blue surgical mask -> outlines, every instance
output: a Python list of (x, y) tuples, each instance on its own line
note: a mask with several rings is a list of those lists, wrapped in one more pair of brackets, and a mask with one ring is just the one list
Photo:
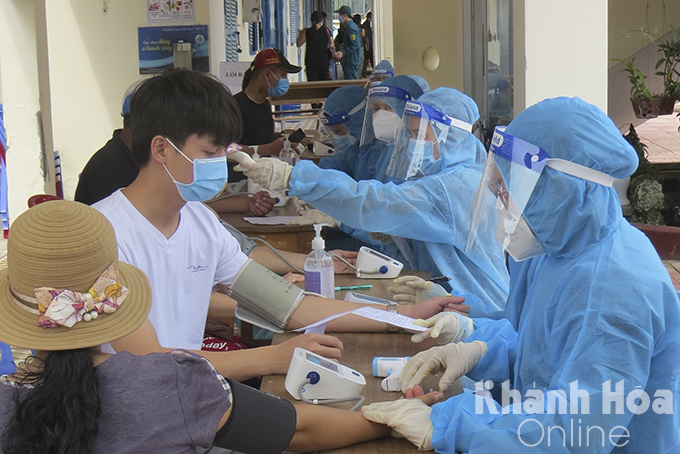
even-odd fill
[(332, 140), (336, 151), (344, 151), (348, 149), (356, 143), (357, 139), (350, 133), (342, 135), (337, 134), (333, 134), (333, 138)]
[(227, 169), (226, 156), (191, 160), (177, 147), (170, 140), (166, 139), (182, 156), (193, 164), (193, 180), (190, 184), (181, 183), (175, 179), (164, 164), (164, 167), (174, 182), (182, 199), (189, 202), (194, 201), (199, 202), (209, 200), (219, 194), (223, 189), (227, 182), (228, 173)]
[(270, 86), (268, 81), (268, 92), (269, 96), (274, 98), (281, 97), (286, 94), (289, 89), (289, 81), (286, 76), (278, 79), (276, 84), (274, 87)]
[(408, 176), (424, 176), (437, 174), (441, 169), (442, 159), (436, 160), (434, 158), (434, 143), (429, 141), (410, 138), (407, 150), (407, 155), (410, 160)]

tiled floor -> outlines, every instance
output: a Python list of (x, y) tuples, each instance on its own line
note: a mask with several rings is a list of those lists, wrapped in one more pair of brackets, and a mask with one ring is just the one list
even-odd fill
[(646, 144), (648, 149), (650, 162), (658, 164), (675, 163), (680, 163), (680, 133), (678, 129), (680, 126), (680, 119), (677, 115), (680, 110), (680, 103), (676, 103), (674, 114), (661, 116), (648, 120), (636, 127), (636, 130), (642, 142)]

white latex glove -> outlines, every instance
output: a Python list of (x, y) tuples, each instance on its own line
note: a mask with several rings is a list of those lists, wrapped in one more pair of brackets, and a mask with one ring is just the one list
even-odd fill
[(373, 403), (362, 408), (363, 416), (370, 421), (387, 425), (393, 429), (391, 436), (406, 438), (421, 450), (433, 450), (431, 442), (433, 427), (430, 419), (431, 407), (427, 405), (418, 399), (400, 399), (394, 401)]
[(488, 348), (487, 344), (481, 341), (474, 341), (470, 343), (462, 342), (433, 347), (416, 355), (410, 359), (400, 374), (402, 392), (419, 384), (428, 374), (437, 374), (441, 369), (445, 371), (439, 382), (439, 390), (443, 392), (458, 379), (472, 370)]
[(269, 190), (278, 191), (289, 187), (289, 180), (293, 167), (278, 158), (272, 157), (267, 157), (251, 161), (244, 160), (239, 163), (234, 169), (242, 172), (256, 183)]
[(415, 325), (427, 327), (426, 331), (414, 334), (411, 339), (413, 343), (418, 343), (430, 338), (436, 339), (437, 344), (441, 345), (460, 342), (465, 340), (474, 330), (474, 325), (472, 319), (464, 315), (454, 312), (446, 311), (448, 312), (441, 312), (426, 320), (418, 319), (413, 322)]
[(326, 225), (330, 227), (336, 227), (339, 225), (338, 221), (322, 212), (316, 209), (303, 211), (302, 215), (294, 218), (289, 221), (288, 224), (295, 225), (301, 225), (322, 224)]
[(389, 286), (387, 290), (395, 294), (392, 299), (397, 302), (401, 302), (409, 304), (411, 303), (415, 304), (427, 299), (437, 296), (445, 296), (450, 294), (444, 288), (439, 285), (416, 276), (401, 276), (393, 281), (400, 285)]

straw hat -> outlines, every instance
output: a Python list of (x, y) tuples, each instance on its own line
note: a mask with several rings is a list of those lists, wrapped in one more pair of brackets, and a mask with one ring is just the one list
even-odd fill
[[(0, 341), (14, 346), (48, 351), (77, 349), (95, 346), (115, 340), (133, 332), (146, 319), (151, 303), (151, 288), (148, 280), (142, 271), (130, 265), (118, 261), (118, 250), (113, 228), (106, 218), (96, 210), (80, 203), (67, 201), (49, 201), (31, 208), (14, 221), (8, 243), (8, 268), (0, 273)], [(81, 321), (70, 327), (43, 328), (38, 326), (38, 315), (30, 312), (17, 301), (10, 292), (10, 286), (14, 295), (34, 295), (34, 289), (41, 287), (50, 287), (86, 293), (111, 264), (117, 264), (121, 284), (128, 288), (129, 293), (116, 312), (102, 315), (88, 322)]]

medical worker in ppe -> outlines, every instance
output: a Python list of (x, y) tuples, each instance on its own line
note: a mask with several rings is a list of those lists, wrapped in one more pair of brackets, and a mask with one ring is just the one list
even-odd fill
[(510, 294), (503, 321), (474, 320), (474, 329), (461, 336), (459, 319), (452, 319), (454, 343), (436, 347), (414, 356), (400, 377), (403, 389), (411, 387), (430, 370), (445, 369), (444, 387), (462, 373), (500, 395), (500, 402), (466, 392), (434, 406), (430, 412), (416, 404), (418, 417), (403, 418), (404, 404), (365, 406), (364, 415), (369, 419), (391, 425), (398, 433), (403, 429), (417, 445), (443, 453), (537, 452), (642, 453), (680, 453), (680, 361), (680, 304), (667, 271), (649, 240), (622, 217), (620, 204), (611, 181), (631, 175), (638, 165), (637, 155), (605, 113), (577, 98), (559, 98), (543, 101), (519, 114), (504, 131), (496, 128), (484, 177), (476, 197), (471, 229), (488, 221), (488, 213), (500, 212), (497, 235), (510, 256)]
[[(382, 84), (369, 90), (359, 146), (361, 150), (355, 165), (353, 177), (355, 181), (374, 179), (385, 181), (385, 173), (387, 168), (406, 103), (422, 95), (422, 90), (415, 81), (407, 76), (395, 76), (384, 80)], [(346, 226), (340, 226), (342, 230), (360, 240), (370, 244), (383, 252), (400, 261), (404, 260), (393, 245), (384, 246), (368, 237), (366, 232), (355, 231)], [(335, 227), (343, 219), (335, 220), (317, 209), (305, 212), (301, 217), (294, 219), (291, 223), (309, 224), (321, 222)], [(268, 166), (280, 166), (279, 162), (263, 159), (260, 163), (260, 173), (273, 176), (282, 174), (269, 171)], [(287, 188), (287, 181), (273, 181), (266, 176), (265, 186), (280, 185)], [(380, 241), (391, 243), (389, 236), (379, 234)], [(302, 174), (299, 180), (313, 182), (306, 175)], [(378, 134), (374, 134), (374, 125)], [(332, 173), (327, 178), (332, 179)]]
[(366, 89), (382, 84), (383, 81), (391, 77), (395, 77), (395, 71), (393, 67), (390, 62), (386, 60), (381, 60), (376, 66), (369, 76), (369, 81), (367, 85), (366, 84)]
[(407, 76), (395, 76), (384, 80), (380, 85), (369, 89), (360, 143), (361, 147), (370, 147), (367, 152), (362, 154), (359, 166), (361, 173), (356, 180), (370, 179), (385, 180), (385, 173), (394, 144), (406, 103), (417, 99), (423, 94), (422, 90), (416, 82)]
[(409, 75), (409, 77), (415, 81), (421, 88), (423, 92), (424, 93), (428, 93), (430, 90), (431, 92), (430, 87), (428, 82), (423, 77), (416, 75)]
[[(374, 180), (356, 182), (342, 173), (321, 170), (311, 162), (301, 161), (292, 170), (290, 177), (290, 193), (306, 201), (323, 212), (351, 227), (390, 235), (412, 268), (429, 271), (433, 275), (445, 274), (453, 278), (449, 283), (454, 294), (465, 297), (473, 316), (500, 317), (507, 297), (508, 277), (502, 249), (494, 238), (495, 226), (479, 233), (478, 241), (468, 253), (464, 252), (468, 231), (465, 221), (477, 187), (481, 181), (485, 158), (484, 146), (471, 134), (472, 126), (479, 118), (477, 107), (469, 97), (451, 88), (439, 88), (419, 98), (418, 102), (404, 102), (404, 114), (397, 129), (401, 131), (389, 164), (388, 177), (400, 184), (382, 182)], [(376, 127), (376, 136), (386, 136)], [(371, 90), (382, 89), (384, 85)]]
[(354, 178), (357, 173), (357, 168), (360, 152), (359, 144), (365, 111), (367, 92), (360, 86), (344, 86), (336, 89), (327, 98), (322, 111), (319, 114), (319, 121), (325, 133), (331, 135), (336, 154), (320, 160), (319, 167), (325, 169), (333, 169), (342, 171)]

